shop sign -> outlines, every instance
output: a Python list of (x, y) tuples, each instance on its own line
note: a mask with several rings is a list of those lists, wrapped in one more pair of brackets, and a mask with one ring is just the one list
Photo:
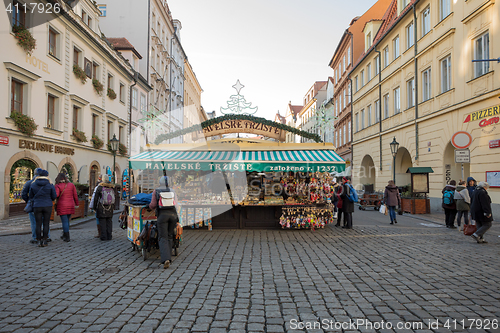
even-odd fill
[(0, 136), (0, 144), (3, 145), (9, 145), (9, 137), (7, 136)]
[(19, 141), (19, 148), (22, 149), (27, 149), (44, 152), (53, 152), (57, 154), (72, 155), (74, 155), (74, 148), (68, 148), (60, 146), (49, 144), (34, 141), (21, 139)]
[(494, 117), (489, 119), (484, 119), (480, 121), (479, 125), (480, 127), (484, 127), (490, 125), (497, 124), (500, 120), (500, 118), (498, 117)]
[(285, 131), (278, 128), (261, 123), (256, 122), (248, 120), (227, 120), (207, 127), (203, 129), (203, 133), (205, 137), (209, 137), (233, 133), (249, 133), (263, 136), (273, 138), (280, 141), (284, 141), (285, 137)]
[(500, 139), (496, 139), (498, 140), (493, 140), (489, 141), (489, 148), (499, 148), (500, 146)]
[(464, 123), (466, 123), (483, 119), (490, 117), (496, 116), (500, 116), (500, 105), (498, 105), (489, 108), (474, 112), (467, 115), (464, 121)]
[(468, 149), (456, 149), (455, 152), (455, 163), (470, 163), (470, 150)]

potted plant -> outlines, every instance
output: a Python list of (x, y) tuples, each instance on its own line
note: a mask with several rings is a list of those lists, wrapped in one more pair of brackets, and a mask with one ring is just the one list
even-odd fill
[(22, 133), (30, 137), (32, 136), (38, 127), (33, 118), (16, 111), (13, 111), (10, 116), (10, 118), (14, 120), (15, 125), (21, 133)]
[(95, 149), (99, 149), (103, 146), (104, 142), (96, 135), (92, 135), (91, 143)]
[(104, 86), (103, 85), (99, 80), (95, 79), (93, 79), (92, 82), (94, 89), (98, 95), (102, 95), (102, 91), (104, 90)]
[(12, 28), (13, 34), (14, 32), (15, 37), (18, 41), (17, 43), (30, 57), (33, 51), (36, 47), (36, 41), (28, 29), (27, 30), (24, 26), (18, 25), (14, 25)]
[(82, 84), (85, 84), (87, 79), (87, 75), (86, 75), (84, 70), (79, 66), (76, 64), (74, 64), (73, 67), (73, 72), (77, 78), (81, 80)]
[(79, 130), (75, 128), (73, 128), (73, 132), (72, 134), (78, 142), (86, 142), (88, 141), (84, 132)]
[(122, 155), (126, 155), (127, 153), (127, 148), (124, 144), (120, 143), (119, 146), (119, 153)]
[(115, 92), (112, 88), (108, 88), (107, 95), (111, 100), (117, 99), (116, 98), (117, 96)]

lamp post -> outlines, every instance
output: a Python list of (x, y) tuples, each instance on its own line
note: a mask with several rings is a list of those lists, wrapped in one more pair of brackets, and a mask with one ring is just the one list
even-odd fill
[(111, 150), (113, 151), (113, 165), (112, 172), (113, 178), (112, 176), (113, 182), (114, 184), (115, 182), (115, 167), (116, 157), (116, 153), (119, 147), (119, 140), (117, 139), (115, 133), (110, 141)]
[(393, 158), (393, 178), (394, 182), (396, 182), (396, 178), (395, 180), (396, 174), (395, 168), (396, 160), (396, 156), (399, 148), (399, 144), (394, 137), (392, 142), (390, 144), (391, 151)]

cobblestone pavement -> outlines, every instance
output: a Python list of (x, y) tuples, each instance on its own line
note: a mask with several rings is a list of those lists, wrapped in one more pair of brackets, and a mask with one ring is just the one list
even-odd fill
[[(330, 331), (358, 332), (499, 332), (490, 322), (487, 329), (476, 329), (480, 323), (488, 325), (487, 320), (500, 320), (500, 228), (496, 225), (486, 235), (489, 244), (476, 244), (471, 238), (437, 224), (400, 215), (398, 225), (390, 226), (386, 217), (374, 211), (355, 211), (354, 216), (354, 230), (346, 230), (330, 226), (323, 230), (186, 230), (180, 253), (168, 270), (160, 269), (156, 251), (145, 261), (131, 247), (123, 230), (118, 229), (115, 216), (114, 240), (102, 242), (93, 238), (95, 226), (92, 221), (71, 229), (71, 242), (65, 243), (55, 237), (48, 247), (39, 248), (28, 243), (29, 235), (0, 236), (0, 277), (2, 284), (0, 291), (0, 332), (267, 332)], [(397, 325), (405, 324), (418, 325), (410, 329), (397, 329)], [(369, 320), (359, 327), (348, 323), (357, 320)], [(443, 327), (448, 319), (458, 321), (449, 328)], [(318, 327), (323, 324), (323, 329), (297, 329), (305, 326)], [(387, 328), (390, 322), (394, 329), (380, 329), (377, 324)]]

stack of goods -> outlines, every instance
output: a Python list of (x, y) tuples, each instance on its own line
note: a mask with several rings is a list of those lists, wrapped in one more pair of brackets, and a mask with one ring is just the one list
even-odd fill
[(288, 208), (283, 208), (283, 213), (280, 219), (280, 224), (283, 229), (310, 229), (312, 230), (322, 228), (327, 224), (334, 222), (334, 214), (332, 209), (326, 208), (302, 207), (292, 208), (286, 207)]

